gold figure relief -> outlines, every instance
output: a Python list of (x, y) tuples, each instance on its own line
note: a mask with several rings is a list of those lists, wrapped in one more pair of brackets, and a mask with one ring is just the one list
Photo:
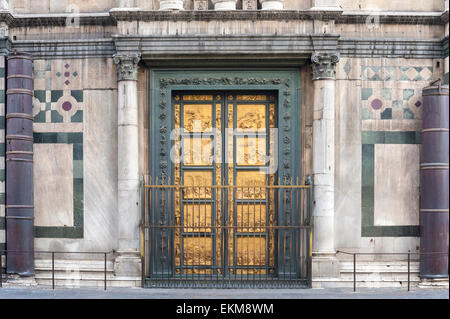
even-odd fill
[(195, 138), (183, 137), (183, 161), (184, 165), (189, 166), (211, 166), (213, 162), (213, 138)]
[(241, 204), (237, 206), (237, 222), (238, 232), (257, 233), (261, 233), (265, 231), (266, 221), (266, 205), (251, 204), (249, 205)]
[(236, 138), (236, 165), (241, 166), (264, 166), (266, 161), (266, 138), (241, 137), (243, 138)]
[(212, 213), (211, 204), (184, 204), (184, 232), (210, 232), (212, 231), (211, 227), (212, 223)]
[(208, 171), (184, 171), (184, 199), (208, 199), (212, 198), (212, 188), (207, 186), (212, 186), (212, 172)]
[[(260, 274), (273, 273), (273, 269), (266, 270), (265, 266), (274, 267), (275, 245), (275, 230), (269, 226), (275, 225), (275, 190), (265, 185), (275, 185), (275, 174), (268, 175), (259, 171), (258, 167), (273, 167), (273, 157), (276, 142), (268, 128), (275, 128), (275, 107), (274, 96), (253, 94), (245, 95), (219, 95), (182, 94), (174, 96), (174, 100), (188, 101), (187, 104), (174, 103), (175, 128), (180, 128), (182, 122), (186, 133), (197, 133), (213, 131), (221, 132), (224, 126), (230, 128), (225, 145), (220, 132), (214, 137), (201, 138), (197, 135), (186, 134), (175, 139), (176, 149), (182, 146), (182, 151), (175, 152), (174, 177), (175, 186), (174, 197), (174, 211), (176, 227), (174, 231), (175, 274), (222, 274), (221, 268), (225, 258), (222, 254), (226, 252), (229, 266), (228, 274)], [(233, 128), (240, 132), (256, 133), (261, 130), (265, 135), (234, 136)], [(230, 101), (241, 101), (237, 106), (231, 102), (226, 105), (219, 103), (226, 97)], [(221, 228), (221, 220), (226, 217), (227, 225), (233, 227)], [(224, 247), (223, 232), (227, 235), (228, 247)], [(195, 104), (195, 101), (211, 101), (211, 104)], [(222, 201), (227, 201), (228, 211), (223, 210)], [(203, 266), (208, 268), (183, 268), (183, 266)], [(226, 172), (226, 180), (221, 172)], [(268, 154), (271, 160), (266, 163)], [(182, 159), (182, 166), (177, 159)], [(194, 166), (205, 166), (199, 169)], [(242, 166), (253, 166), (246, 169)], [(228, 123), (223, 125), (222, 120)], [(226, 159), (226, 164), (221, 162)]]
[(203, 105), (184, 105), (183, 120), (184, 118), (184, 130), (188, 132), (210, 132), (212, 129), (212, 105)]
[(236, 184), (237, 188), (236, 193), (236, 197), (239, 199), (266, 199), (265, 180), (265, 174), (258, 171), (238, 171), (236, 175)]
[(237, 130), (247, 132), (256, 132), (260, 131), (264, 132), (266, 128), (266, 105), (243, 105), (237, 105)]

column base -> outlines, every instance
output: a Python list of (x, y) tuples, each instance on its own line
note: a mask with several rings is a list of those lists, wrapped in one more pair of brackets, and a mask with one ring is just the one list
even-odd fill
[(142, 267), (141, 262), (141, 258), (139, 252), (133, 251), (118, 251), (115, 259), (114, 266), (114, 272), (115, 276), (124, 277), (137, 277), (141, 276), (141, 271)]
[(427, 278), (422, 278), (418, 285), (416, 286), (419, 288), (448, 288), (449, 286), (449, 279), (448, 277), (446, 278), (435, 278), (431, 279)]
[(336, 257), (336, 252), (313, 252), (312, 261), (312, 278), (340, 278), (340, 268), (339, 261)]
[(34, 276), (29, 276), (25, 277), (15, 274), (9, 274), (7, 277), (6, 285), (17, 286), (37, 286), (37, 284)]

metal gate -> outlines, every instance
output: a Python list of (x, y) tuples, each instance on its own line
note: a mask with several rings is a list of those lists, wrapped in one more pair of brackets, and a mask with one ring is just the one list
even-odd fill
[(171, 100), (173, 115), (170, 138), (172, 140), (170, 178), (143, 181), (143, 249), (145, 257), (144, 277), (149, 285), (164, 286), (244, 286), (267, 283), (285, 286), (307, 284), (310, 277), (310, 188), (289, 180), (277, 181), (278, 161), (278, 93), (273, 91), (211, 91), (201, 92), (173, 91)]
[[(311, 185), (261, 185), (231, 186), (209, 185), (163, 185), (150, 179), (142, 182), (142, 221), (143, 280), (144, 287), (311, 287)], [(239, 193), (261, 194), (266, 198), (265, 205), (274, 207), (272, 218), (270, 209), (262, 211), (260, 202), (247, 200), (242, 210), (236, 210), (237, 203), (233, 203), (234, 209), (227, 206), (227, 199), (233, 194), (238, 197)], [(181, 198), (187, 194), (200, 194), (187, 200), (194, 206), (184, 210), (183, 216), (176, 216), (175, 211), (182, 211), (182, 200), (176, 201), (176, 197)], [(214, 218), (207, 207), (213, 202), (223, 204), (215, 209), (223, 211), (228, 209), (232, 216), (223, 213), (220, 218)], [(281, 209), (285, 218), (279, 219)], [(207, 199), (205, 194), (210, 194), (212, 199)]]

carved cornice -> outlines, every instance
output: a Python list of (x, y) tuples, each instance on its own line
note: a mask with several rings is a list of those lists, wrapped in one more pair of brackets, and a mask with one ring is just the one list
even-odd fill
[(120, 54), (116, 54), (112, 57), (116, 65), (117, 63), (117, 77), (118, 81), (123, 81), (130, 80), (137, 81), (138, 73), (137, 75), (138, 68), (138, 64), (141, 58), (141, 53), (136, 52), (134, 53)]
[(312, 64), (313, 70), (313, 80), (330, 79), (335, 79), (336, 73), (336, 65), (339, 60), (339, 52), (332, 53), (313, 53), (311, 57)]

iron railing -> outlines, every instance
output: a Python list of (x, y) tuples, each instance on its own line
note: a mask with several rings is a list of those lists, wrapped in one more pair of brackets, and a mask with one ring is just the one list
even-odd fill
[(356, 272), (357, 259), (357, 255), (367, 255), (371, 256), (386, 255), (390, 255), (407, 256), (407, 288), (410, 292), (410, 285), (411, 279), (410, 281), (411, 265), (411, 256), (413, 255), (417, 256), (426, 255), (432, 256), (441, 255), (447, 255), (448, 257), (448, 252), (444, 252), (418, 253), (411, 252), (401, 253), (373, 253), (357, 252), (359, 253), (340, 251), (338, 249), (337, 253), (339, 253), (353, 256), (353, 291), (356, 292), (356, 285), (357, 281), (356, 278), (357, 270)]
[(114, 252), (84, 252), (82, 251), (78, 252), (56, 251), (18, 251), (4, 250), (0, 250), (0, 288), (4, 287), (3, 286), (3, 276), (7, 276), (6, 272), (6, 268), (3, 267), (3, 263), (2, 256), (6, 256), (7, 259), (8, 254), (22, 254), (26, 253), (43, 254), (47, 254), (51, 255), (51, 260), (52, 268), (51, 266), (52, 278), (51, 277), (52, 284), (52, 289), (55, 289), (55, 256), (62, 254), (80, 254), (103, 255), (104, 267), (103, 271), (104, 275), (103, 282), (104, 280), (104, 290), (108, 289), (107, 288), (107, 258), (108, 254), (112, 254)]
[(143, 287), (301, 287), (311, 287), (311, 231), (312, 187), (308, 185), (247, 185), (243, 186), (207, 185), (190, 185), (150, 184), (143, 181), (141, 189), (141, 200), (142, 218), (141, 222), (142, 268)]

